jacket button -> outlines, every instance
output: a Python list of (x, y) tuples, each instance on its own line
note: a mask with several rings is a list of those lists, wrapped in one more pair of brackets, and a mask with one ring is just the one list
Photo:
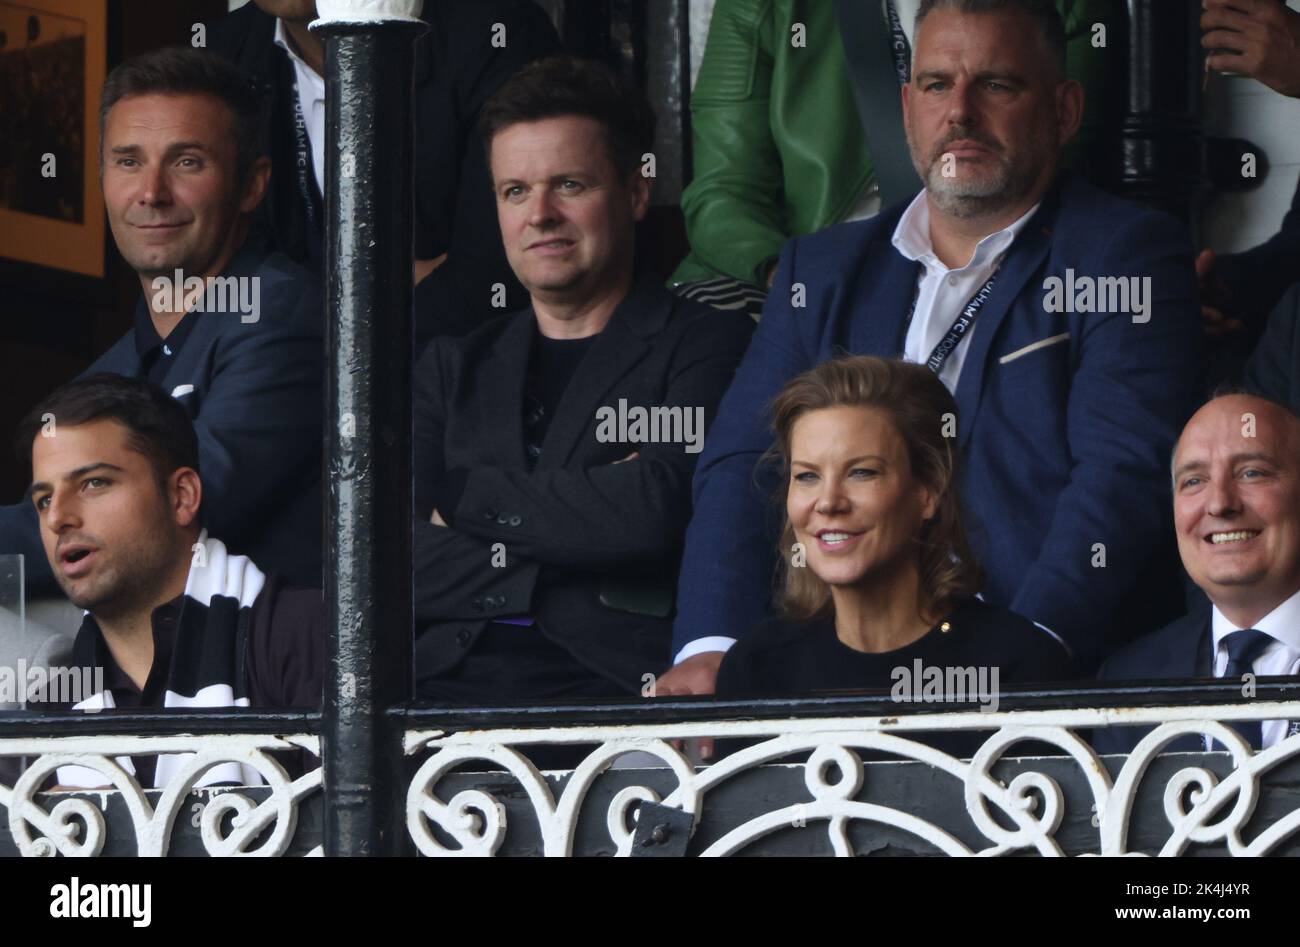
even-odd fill
[(492, 601), (492, 605), (497, 608), (501, 608), (505, 606), (506, 600), (505, 596), (495, 596)]
[(462, 628), (457, 632), (456, 637), (457, 642), (463, 647), (469, 644), (471, 637), (471, 632), (467, 628)]
[(517, 527), (521, 525), (522, 521), (522, 517), (518, 515), (514, 515), (509, 518), (509, 525), (513, 527)]
[(484, 603), (482, 599), (475, 599), (471, 601), (471, 608), (476, 612), (482, 612), (484, 609)]
[(505, 514), (501, 514), (496, 518), (496, 522), (500, 525), (507, 525), (509, 521), (509, 516), (508, 518)]
[(497, 517), (497, 511), (491, 508), (484, 508), (482, 515), (485, 520), (491, 520)]

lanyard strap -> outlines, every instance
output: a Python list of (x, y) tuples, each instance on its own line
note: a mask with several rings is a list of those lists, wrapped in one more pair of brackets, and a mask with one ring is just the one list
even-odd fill
[(894, 0), (885, 0), (887, 17), (891, 34), (891, 48), (900, 87), (907, 84), (910, 80), (910, 52), (908, 40), (905, 32), (902, 27)]
[[(305, 206), (311, 234), (319, 233), (317, 218), (316, 188), (312, 169), (313, 161), (305, 116), (296, 75), (292, 83), (292, 101), (296, 147), (295, 162), (298, 187)], [(286, 54), (285, 62), (293, 74), (293, 65)], [(308, 241), (313, 238), (309, 234)]]
[[(926, 361), (926, 366), (938, 376), (945, 362), (970, 329), (989, 297), (997, 275), (996, 270), (966, 304), (950, 327), (932, 351)], [(918, 282), (906, 323), (910, 326), (919, 300), (920, 286)]]

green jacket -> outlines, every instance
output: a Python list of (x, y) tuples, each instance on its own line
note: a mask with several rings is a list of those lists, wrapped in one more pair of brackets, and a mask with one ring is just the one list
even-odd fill
[[(670, 279), (670, 285), (724, 276), (761, 283), (763, 269), (790, 237), (807, 234), (842, 220), (859, 200), (872, 175), (871, 159), (861, 128), (832, 0), (718, 0), (713, 12), (705, 52), (691, 101), (694, 177), (681, 198), (691, 252)], [(1097, 136), (1108, 51), (1118, 50), (1121, 22), (1112, 0), (1056, 0), (1067, 24), (1069, 74), (1085, 86), (1086, 106), (1083, 127), (1066, 158), (1085, 150)], [(1092, 23), (1105, 22), (1108, 48), (1092, 48)], [(797, 22), (805, 25), (806, 46), (791, 46), (791, 27)], [(1109, 70), (1118, 69), (1118, 58), (1111, 56)]]

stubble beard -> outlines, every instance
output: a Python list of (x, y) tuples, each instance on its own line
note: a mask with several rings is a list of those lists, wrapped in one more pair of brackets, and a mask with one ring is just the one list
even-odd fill
[(188, 554), (185, 550), (172, 548), (172, 544), (152, 541), (147, 537), (119, 549), (113, 562), (95, 584), (76, 591), (57, 569), (56, 578), (71, 602), (99, 618), (111, 621), (131, 616), (143, 609), (152, 609), (164, 581), (171, 573), (178, 556)]
[[(930, 199), (941, 212), (959, 219), (976, 219), (995, 215), (1020, 202), (1034, 187), (1051, 158), (1048, 152), (1048, 143), (1042, 135), (1037, 136), (1015, 157), (1009, 156), (995, 144), (969, 133), (950, 137), (946, 142), (934, 148), (926, 161), (917, 156), (919, 149), (909, 129), (908, 140), (916, 170), (925, 184)], [(943, 176), (944, 159), (948, 146), (957, 137), (971, 138), (989, 148), (997, 166), (980, 175), (963, 179)]]

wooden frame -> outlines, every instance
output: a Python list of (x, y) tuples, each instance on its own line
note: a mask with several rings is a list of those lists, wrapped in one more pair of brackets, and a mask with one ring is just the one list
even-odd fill
[[(0, 150), (0, 257), (97, 279), (105, 276), (105, 218), (98, 174), (99, 150), (98, 106), (107, 68), (108, 12), (106, 0), (0, 0), (0, 25), (5, 41), (0, 48), (0, 97), (15, 116), (8, 146)], [(21, 132), (33, 128), (33, 115), (43, 116), (44, 124), (28, 141)], [(80, 77), (80, 92), (68, 92)], [(40, 85), (29, 80), (39, 74)]]

